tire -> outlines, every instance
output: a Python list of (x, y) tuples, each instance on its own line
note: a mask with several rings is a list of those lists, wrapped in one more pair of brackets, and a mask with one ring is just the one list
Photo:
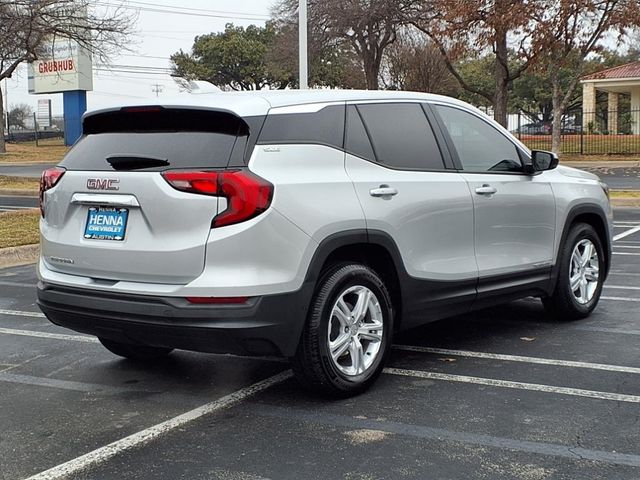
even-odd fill
[(341, 398), (352, 396), (365, 391), (381, 373), (392, 342), (394, 317), (391, 299), (383, 280), (371, 269), (363, 264), (342, 264), (331, 266), (321, 276), (312, 299), (305, 327), (295, 356), (292, 360), (293, 371), (301, 385), (307, 389), (326, 396)]
[[(543, 298), (543, 304), (547, 312), (559, 321), (570, 321), (584, 318), (590, 315), (597, 305), (602, 291), (606, 267), (604, 251), (601, 240), (592, 226), (584, 223), (578, 223), (571, 226), (565, 242), (562, 246), (559, 257), (560, 266), (554, 292), (549, 297)], [(586, 257), (584, 247), (587, 247), (592, 244), (597, 260), (591, 254), (587, 264), (578, 269), (577, 264), (584, 262)], [(578, 288), (574, 289), (571, 284), (571, 277), (581, 279)], [(573, 256), (577, 249), (578, 255), (583, 252), (580, 260), (576, 257), (575, 262)], [(594, 272), (597, 278), (593, 282)]]
[(172, 348), (147, 346), (145, 345), (122, 343), (99, 337), (99, 340), (105, 348), (116, 355), (135, 361), (141, 362), (159, 359), (165, 357), (170, 354), (173, 350)]

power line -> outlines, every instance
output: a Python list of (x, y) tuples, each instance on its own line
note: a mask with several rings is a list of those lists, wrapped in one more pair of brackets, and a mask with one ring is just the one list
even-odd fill
[(96, 68), (94, 68), (94, 71), (102, 72), (119, 73), (135, 74), (148, 75), (164, 75), (169, 76), (170, 72), (143, 71), (123, 69)]
[(130, 0), (126, 3), (137, 5), (141, 5), (155, 7), (167, 8), (185, 11), (189, 11), (211, 13), (219, 14), (247, 16), (264, 17), (269, 18), (269, 16), (264, 14), (255, 14), (248, 12), (227, 11), (219, 10), (204, 9), (198, 8), (177, 6), (145, 2), (137, 0)]
[(170, 57), (155, 56), (143, 54), (123, 54), (119, 56), (121, 56), (125, 57), (140, 58), (149, 58), (153, 59), (170, 60)]
[[(233, 15), (210, 13), (201, 12), (201, 13), (196, 12), (173, 10), (169, 10), (160, 8), (129, 5), (120, 5), (120, 8), (130, 9), (132, 10), (156, 13), (163, 13), (177, 15), (204, 17), (214, 18), (233, 19), (260, 21), (265, 21), (269, 19), (268, 15), (263, 18), (256, 18), (255, 16), (237, 15)], [(114, 7), (115, 5), (110, 4), (97, 1), (95, 4), (107, 7)], [(175, 9), (179, 7), (171, 7)]]
[(109, 68), (118, 69), (123, 69), (146, 70), (150, 70), (164, 72), (170, 72), (172, 68), (166, 67), (161, 67), (138, 65), (132, 65), (110, 64), (96, 64), (96, 68), (102, 68), (111, 69)]

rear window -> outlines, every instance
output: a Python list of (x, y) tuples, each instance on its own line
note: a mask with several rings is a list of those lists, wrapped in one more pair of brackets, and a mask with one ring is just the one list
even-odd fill
[(223, 168), (228, 165), (238, 136), (248, 136), (248, 127), (243, 120), (229, 113), (170, 109), (161, 109), (150, 111), (121, 111), (104, 113), (86, 118), (83, 125), (84, 134), (65, 157), (61, 165), (70, 170), (108, 171), (113, 170), (139, 170), (148, 171), (181, 168)]

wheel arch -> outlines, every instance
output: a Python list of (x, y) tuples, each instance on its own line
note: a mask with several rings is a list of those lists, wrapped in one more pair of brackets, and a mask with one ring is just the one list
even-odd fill
[(402, 296), (401, 279), (403, 275), (407, 275), (397, 246), (391, 237), (384, 232), (357, 229), (334, 234), (321, 241), (310, 263), (305, 281), (305, 285), (310, 285), (314, 288), (322, 273), (327, 266), (344, 261), (353, 261), (367, 265), (379, 274), (385, 282), (391, 296), (395, 315), (394, 324), (394, 329), (398, 330), (401, 324), (403, 300)]
[(610, 268), (612, 256), (612, 241), (610, 233), (606, 214), (598, 204), (582, 204), (573, 207), (566, 216), (562, 232), (562, 236), (557, 248), (556, 257), (552, 278), (553, 285), (550, 291), (554, 290), (558, 275), (560, 251), (565, 242), (570, 229), (575, 223), (585, 223), (591, 225), (595, 230), (602, 242), (605, 255), (605, 280)]

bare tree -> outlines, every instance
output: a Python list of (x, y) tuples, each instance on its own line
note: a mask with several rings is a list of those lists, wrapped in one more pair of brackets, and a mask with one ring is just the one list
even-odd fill
[[(495, 120), (506, 127), (507, 121), (508, 92), (511, 83), (530, 67), (538, 55), (537, 45), (531, 41), (536, 28), (535, 20), (537, 13), (544, 6), (541, 0), (524, 1), (520, 0), (426, 0), (414, 5), (409, 18), (412, 23), (429, 36), (440, 51), (450, 72), (465, 90), (488, 99), (493, 105)], [(494, 56), (494, 89), (484, 89), (475, 87), (467, 82), (460, 71), (458, 61), (465, 58), (476, 58), (489, 53)], [(510, 50), (514, 51), (519, 60), (516, 64), (509, 62)]]
[(454, 95), (459, 89), (458, 83), (449, 70), (439, 50), (429, 38), (414, 29), (404, 28), (398, 33), (398, 40), (387, 49), (383, 63), (383, 69), (382, 80), (386, 88), (427, 92), (448, 95)]
[[(330, 41), (337, 39), (342, 40), (350, 46), (357, 55), (362, 63), (368, 89), (378, 89), (380, 69), (386, 48), (396, 40), (398, 28), (402, 25), (411, 5), (414, 0), (401, 2), (396, 0), (308, 0), (309, 27), (320, 32)], [(298, 0), (283, 0), (274, 11), (283, 16), (289, 17), (291, 22), (296, 21), (295, 16)]]
[[(617, 39), (619, 43), (631, 33), (633, 28), (640, 26), (640, 3), (636, 0), (564, 0), (560, 2), (548, 0), (538, 23), (539, 27), (537, 41), (542, 52), (540, 60), (550, 76), (552, 91), (553, 117), (552, 136), (552, 150), (559, 153), (561, 146), (561, 120), (572, 100), (580, 79), (588, 64), (587, 57), (593, 53), (601, 50), (605, 40)], [(560, 73), (569, 68), (574, 74), (568, 78)]]
[(8, 114), (8, 124), (11, 126), (15, 126), (21, 128), (26, 128), (26, 123), (28, 118), (33, 114), (33, 110), (31, 106), (24, 103), (16, 105), (12, 105), (9, 109)]
[[(0, 0), (0, 81), (5, 78), (10, 78), (20, 64), (37, 60), (48, 53), (52, 42), (73, 42), (100, 60), (106, 61), (114, 52), (128, 50), (126, 40), (132, 32), (136, 19), (131, 13), (118, 5), (101, 8), (98, 12), (90, 0)], [(4, 132), (4, 122), (0, 122), (0, 153), (5, 153)], [(4, 118), (2, 95), (0, 91), (0, 118)]]

